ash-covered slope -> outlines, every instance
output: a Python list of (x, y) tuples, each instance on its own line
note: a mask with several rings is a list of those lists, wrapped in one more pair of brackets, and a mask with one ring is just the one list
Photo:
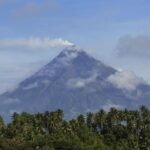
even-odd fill
[[(143, 84), (138, 85), (137, 89), (131, 92), (122, 89), (115, 86), (107, 79), (118, 71), (108, 66), (90, 56), (85, 52), (81, 50), (77, 50), (73, 48), (74, 49), (67, 49), (63, 50), (60, 54), (49, 63), (36, 73), (29, 78), (20, 83), (16, 89), (11, 92), (7, 92), (0, 96), (0, 113), (7, 118), (13, 111), (20, 112), (24, 111), (31, 112), (36, 112), (49, 110), (53, 110), (59, 108), (64, 110), (66, 118), (70, 118), (80, 113), (85, 113), (88, 111), (97, 111), (100, 107), (107, 109), (112, 106), (120, 108), (126, 107), (131, 108), (137, 107), (143, 103), (144, 104), (149, 105), (150, 103), (148, 99), (150, 98), (150, 89), (149, 85)], [(138, 94), (139, 89), (142, 94)]]

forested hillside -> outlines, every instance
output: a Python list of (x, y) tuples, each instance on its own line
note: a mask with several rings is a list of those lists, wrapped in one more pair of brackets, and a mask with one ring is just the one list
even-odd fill
[(77, 118), (67, 121), (63, 119), (64, 114), (62, 110), (58, 110), (54, 112), (48, 112), (33, 114), (23, 113), (19, 114), (15, 113), (12, 115), (12, 119), (10, 123), (5, 125), (1, 116), (0, 123), (0, 150), (150, 150), (150, 111), (145, 106), (141, 106), (139, 110), (118, 110), (112, 107), (109, 112), (105, 112), (102, 108), (96, 113), (89, 112), (86, 116), (80, 115)]

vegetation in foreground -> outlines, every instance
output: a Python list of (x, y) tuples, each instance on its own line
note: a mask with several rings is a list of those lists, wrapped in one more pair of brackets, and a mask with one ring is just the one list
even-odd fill
[(109, 112), (106, 112), (102, 109), (95, 113), (89, 112), (86, 116), (80, 115), (75, 119), (68, 121), (63, 119), (63, 110), (58, 110), (54, 112), (50, 112), (46, 111), (45, 113), (32, 114), (24, 113), (20, 114), (14, 113), (12, 117), (12, 120), (9, 124), (5, 125), (1, 116), (0, 121), (0, 150), (150, 150), (150, 110), (144, 106), (140, 106), (142, 107), (138, 110), (132, 111), (126, 110), (118, 110), (112, 107)]

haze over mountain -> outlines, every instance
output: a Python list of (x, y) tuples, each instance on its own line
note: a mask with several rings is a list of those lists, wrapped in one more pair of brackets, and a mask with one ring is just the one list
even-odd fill
[(30, 77), (25, 80), (19, 84), (17, 88), (10, 92), (6, 92), (0, 96), (0, 114), (7, 119), (13, 112), (20, 112), (24, 111), (29, 112), (39, 112), (48, 110), (63, 109), (66, 115), (65, 118), (70, 118), (75, 116), (81, 113), (85, 114), (86, 112), (91, 111), (96, 112), (99, 108), (103, 108), (107, 110), (111, 107), (115, 107), (120, 109), (125, 108), (133, 109), (138, 107), (143, 104), (143, 105), (150, 106), (150, 86), (142, 79), (137, 76), (131, 72), (125, 71), (121, 72), (111, 67), (106, 65), (100, 61), (92, 57), (84, 51), (72, 47), (64, 49), (60, 54), (49, 63), (42, 68)]

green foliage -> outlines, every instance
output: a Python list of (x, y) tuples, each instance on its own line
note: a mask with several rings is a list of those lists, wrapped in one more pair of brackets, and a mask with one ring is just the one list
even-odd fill
[(150, 112), (145, 106), (141, 106), (139, 110), (132, 111), (126, 110), (118, 110), (112, 107), (109, 112), (105, 112), (105, 111), (101, 109), (96, 113), (89, 112), (86, 116), (80, 115), (75, 119), (68, 121), (64, 120), (64, 115), (62, 110), (58, 110), (53, 112), (48, 112), (33, 114), (29, 114), (24, 112), (20, 114), (15, 113), (12, 115), (12, 119), (9, 124), (5, 125), (1, 116), (0, 119), (0, 150), (150, 150)]

